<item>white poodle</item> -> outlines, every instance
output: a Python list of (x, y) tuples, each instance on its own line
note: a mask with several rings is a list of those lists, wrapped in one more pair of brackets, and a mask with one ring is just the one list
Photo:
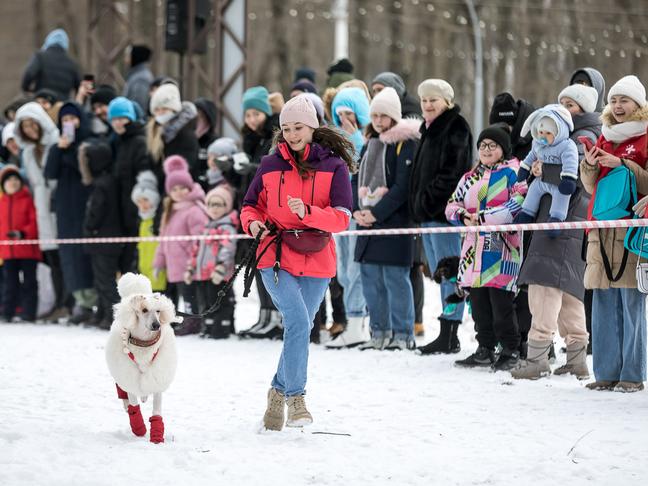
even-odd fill
[(153, 414), (150, 418), (150, 441), (156, 443), (164, 442), (164, 425), (161, 414), (162, 392), (168, 389), (175, 375), (177, 364), (177, 357), (174, 331), (170, 324), (178, 321), (173, 303), (165, 296), (152, 292), (151, 284), (148, 278), (140, 274), (127, 273), (121, 277), (118, 283), (118, 290), (121, 300), (114, 308), (114, 318), (106, 347), (106, 360), (111, 374), (117, 385), (118, 397), (122, 399), (129, 416), (132, 432), (138, 436), (145, 436), (146, 428), (140, 409), (138, 398), (145, 402), (149, 394), (153, 394)]

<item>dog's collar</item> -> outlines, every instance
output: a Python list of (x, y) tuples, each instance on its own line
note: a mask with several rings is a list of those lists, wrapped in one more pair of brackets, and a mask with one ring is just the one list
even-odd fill
[(149, 347), (155, 345), (159, 340), (161, 336), (161, 332), (158, 332), (157, 336), (151, 340), (141, 340), (130, 336), (128, 340), (129, 344), (131, 344), (138, 347)]

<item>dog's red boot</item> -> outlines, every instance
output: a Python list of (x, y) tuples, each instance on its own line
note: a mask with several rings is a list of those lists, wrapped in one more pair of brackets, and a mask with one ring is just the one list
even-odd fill
[(150, 441), (153, 443), (164, 443), (164, 425), (162, 417), (159, 415), (154, 415), (149, 418), (150, 424)]
[(140, 409), (139, 405), (135, 406), (129, 405), (128, 408), (128, 413), (132, 432), (139, 437), (146, 435), (146, 429)]

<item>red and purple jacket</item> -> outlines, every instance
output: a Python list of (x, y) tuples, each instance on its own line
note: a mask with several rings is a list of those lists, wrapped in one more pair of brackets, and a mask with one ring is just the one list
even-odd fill
[[(264, 157), (244, 199), (241, 220), (243, 229), (249, 234), (249, 225), (254, 221), (273, 223), (279, 229), (317, 229), (333, 233), (345, 230), (348, 226), (351, 214), (352, 196), (349, 174), (345, 161), (333, 154), (331, 150), (315, 143), (309, 144), (304, 151), (308, 164), (314, 169), (304, 178), (299, 175), (294, 161), (286, 144), (281, 142), (273, 154)], [(282, 246), (280, 267), (292, 275), (325, 278), (332, 278), (336, 272), (336, 254), (334, 241), (332, 237), (327, 247), (316, 253), (304, 254), (296, 252), (286, 245)], [(288, 196), (301, 198), (307, 206), (306, 215), (302, 220), (288, 208)], [(271, 247), (263, 255), (258, 265), (259, 269), (269, 268), (274, 265), (276, 249)], [(257, 253), (264, 251), (266, 246), (262, 240)]]

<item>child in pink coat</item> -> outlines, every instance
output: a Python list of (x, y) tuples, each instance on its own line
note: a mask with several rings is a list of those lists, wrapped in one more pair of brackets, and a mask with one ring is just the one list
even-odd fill
[[(160, 230), (160, 236), (200, 235), (209, 219), (203, 202), (206, 195), (200, 185), (194, 182), (189, 172), (187, 161), (183, 157), (175, 155), (168, 158), (164, 161), (165, 183), (165, 190), (167, 194), (165, 198)], [(186, 284), (183, 277), (193, 246), (193, 241), (162, 241), (157, 249), (153, 265), (156, 273), (166, 268), (169, 287), (176, 287), (176, 306), (178, 296), (182, 295), (185, 305), (185, 312), (191, 313), (197, 310), (194, 283)], [(196, 320), (185, 319), (184, 325), (178, 334), (188, 334), (197, 333), (200, 329), (200, 323)]]

